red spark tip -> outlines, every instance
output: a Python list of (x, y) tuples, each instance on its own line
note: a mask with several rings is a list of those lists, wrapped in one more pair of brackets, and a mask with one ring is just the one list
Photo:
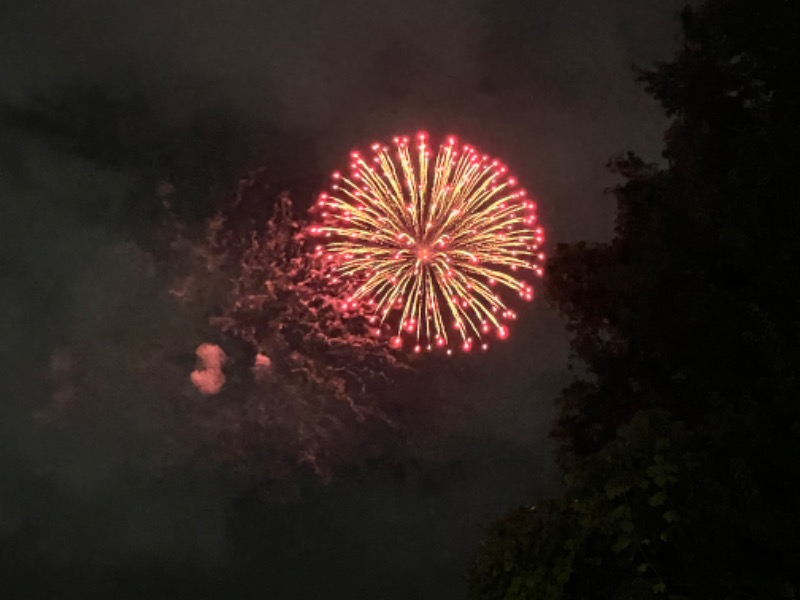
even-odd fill
[(402, 338), (399, 336), (395, 336), (391, 338), (390, 342), (390, 346), (394, 349), (398, 349), (402, 347)]

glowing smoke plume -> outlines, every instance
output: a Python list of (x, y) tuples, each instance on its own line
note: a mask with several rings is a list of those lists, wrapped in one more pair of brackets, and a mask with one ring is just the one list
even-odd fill
[(196, 350), (196, 355), (201, 363), (199, 368), (193, 371), (190, 376), (191, 381), (200, 392), (205, 395), (214, 395), (220, 392), (226, 380), (222, 367), (226, 360), (226, 356), (223, 350), (217, 345), (208, 343), (203, 343)]

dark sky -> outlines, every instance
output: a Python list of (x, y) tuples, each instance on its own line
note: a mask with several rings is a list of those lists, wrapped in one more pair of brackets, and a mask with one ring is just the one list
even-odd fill
[[(93, 199), (125, 203), (140, 184), (140, 171), (68, 153), (45, 140), (11, 129), (0, 131), (0, 362), (4, 392), (0, 424), (0, 555), (20, 586), (38, 563), (42, 582), (26, 592), (87, 589), (99, 597), (118, 584), (132, 597), (174, 597), (206, 578), (238, 598), (464, 598), (467, 561), (476, 548), (482, 527), (506, 508), (543, 499), (559, 488), (547, 435), (551, 400), (568, 378), (566, 337), (556, 316), (540, 301), (514, 332), (514, 340), (487, 359), (475, 389), (410, 465), (338, 475), (325, 486), (310, 483), (294, 495), (275, 496), (227, 477), (175, 465), (165, 472), (149, 465), (134, 425), (113, 422), (113, 434), (42, 428), (32, 416), (49, 401), (53, 391), (45, 376), (54, 348), (66, 338), (93, 338), (98, 346), (118, 347), (103, 324), (134, 293), (147, 310), (157, 311), (160, 300), (141, 284), (148, 257), (116, 228), (84, 219), (70, 208)], [(657, 161), (665, 119), (635, 82), (631, 66), (669, 58), (676, 41), (678, 1), (513, 0), (369, 1), (65, 1), (28, 1), (5, 7), (0, 22), (0, 102), (26, 107), (34, 91), (46, 97), (77, 83), (140, 95), (163, 122), (184, 122), (208, 107), (223, 107), (241, 121), (281, 133), (266, 140), (264, 164), (285, 166), (303, 179), (302, 191), (324, 186), (326, 172), (340, 167), (351, 146), (422, 128), (434, 133), (454, 133), (505, 159), (538, 199), (550, 242), (606, 239), (613, 223), (613, 200), (602, 193), (613, 181), (603, 167), (612, 154), (631, 149)], [(286, 153), (269, 140), (288, 140)], [(258, 152), (246, 158), (259, 165)]]

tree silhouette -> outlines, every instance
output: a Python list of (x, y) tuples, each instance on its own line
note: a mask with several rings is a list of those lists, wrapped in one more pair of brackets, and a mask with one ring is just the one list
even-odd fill
[[(553, 434), (561, 441), (559, 460), (567, 475), (566, 495), (530, 524), (515, 528), (510, 542), (490, 537), (473, 574), (475, 597), (609, 598), (648, 597), (796, 597), (800, 570), (798, 494), (791, 481), (800, 468), (800, 408), (797, 403), (798, 299), (792, 291), (798, 278), (798, 204), (794, 199), (793, 173), (799, 154), (800, 87), (790, 65), (800, 51), (794, 30), (800, 23), (800, 7), (790, 2), (711, 1), (682, 13), (684, 42), (675, 59), (639, 76), (673, 119), (665, 137), (667, 166), (661, 169), (629, 154), (614, 159), (609, 166), (624, 179), (614, 191), (618, 204), (615, 236), (609, 243), (560, 245), (549, 263), (548, 294), (567, 321), (574, 355), (586, 365), (587, 375), (575, 381), (558, 399), (559, 413)], [(642, 537), (640, 524), (653, 521), (649, 515), (667, 497), (643, 503), (627, 494), (619, 507), (615, 481), (634, 491), (648, 477), (648, 461), (666, 461), (663, 450), (622, 443), (632, 428), (642, 427), (642, 415), (662, 415), (664, 438), (674, 449), (684, 428), (691, 434), (670, 475), (684, 509), (663, 520), (665, 538)], [(505, 595), (516, 580), (501, 578), (496, 585), (485, 584), (506, 546), (545, 528), (555, 539), (537, 539), (512, 564), (522, 581), (537, 582), (528, 595)], [(604, 528), (621, 505), (631, 516), (629, 545), (619, 546)], [(629, 549), (649, 539), (648, 561), (639, 563)], [(575, 517), (573, 503), (591, 508)]]

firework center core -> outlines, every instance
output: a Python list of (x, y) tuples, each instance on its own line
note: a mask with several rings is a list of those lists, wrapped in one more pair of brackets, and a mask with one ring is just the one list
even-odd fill
[(431, 261), (435, 256), (435, 252), (427, 243), (421, 242), (416, 245), (416, 255), (419, 261), (426, 263)]

